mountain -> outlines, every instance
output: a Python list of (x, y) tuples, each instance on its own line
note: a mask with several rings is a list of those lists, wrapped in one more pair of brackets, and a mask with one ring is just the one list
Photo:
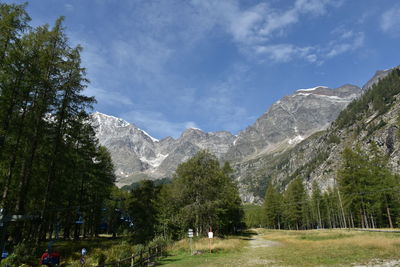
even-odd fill
[(199, 129), (186, 129), (178, 139), (168, 137), (161, 140), (157, 140), (133, 124), (131, 124), (122, 119), (96, 112), (91, 115), (92, 124), (95, 129), (97, 137), (101, 145), (105, 146), (109, 150), (114, 163), (118, 186), (129, 185), (133, 182), (143, 179), (155, 179), (167, 177), (171, 177), (177, 166), (192, 157), (199, 151), (205, 149), (218, 156), (224, 154), (235, 140), (235, 136), (228, 132), (205, 133)]
[(128, 177), (133, 173), (146, 171), (157, 163), (157, 156), (154, 144), (158, 141), (136, 126), (116, 117), (110, 116), (97, 112), (96, 112), (91, 115), (93, 125), (96, 131), (96, 135), (102, 145), (108, 148), (111, 154), (115, 167), (116, 174), (118, 178)]
[(92, 123), (96, 130), (96, 134), (101, 144), (109, 149), (116, 169), (117, 181), (118, 186), (128, 185), (142, 179), (157, 179), (172, 176), (177, 166), (194, 155), (200, 150), (206, 149), (217, 156), (221, 161), (229, 161), (235, 169), (235, 173), (240, 185), (242, 197), (247, 200), (254, 201), (255, 190), (248, 190), (247, 185), (252, 179), (248, 179), (248, 163), (258, 158), (283, 152), (291, 148), (314, 133), (325, 129), (351, 101), (361, 95), (362, 89), (353, 85), (346, 85), (333, 89), (322, 86), (306, 89), (299, 89), (294, 94), (284, 97), (273, 105), (253, 124), (235, 136), (225, 131), (208, 133), (198, 129), (187, 129), (176, 139), (169, 137), (159, 140), (154, 138), (136, 126), (118, 118), (97, 112), (92, 114)]
[(399, 67), (389, 71), (378, 72), (363, 88), (364, 94), (341, 111), (337, 119), (326, 129), (315, 133), (295, 146), (283, 151), (276, 151), (256, 157), (252, 159), (240, 162), (234, 165), (237, 176), (241, 183), (240, 189), (243, 198), (248, 201), (258, 202), (263, 199), (267, 184), (271, 181), (283, 189), (296, 177), (301, 177), (309, 190), (313, 181), (317, 182), (322, 190), (330, 189), (336, 182), (336, 172), (341, 166), (341, 153), (345, 147), (358, 148), (367, 153), (372, 149), (371, 144), (376, 144), (381, 155), (389, 158), (389, 168), (396, 173), (400, 173), (400, 72)]
[(255, 123), (239, 133), (234, 145), (230, 149), (227, 153), (226, 159), (233, 162), (241, 161), (247, 158), (252, 158), (261, 154), (269, 153), (275, 150), (283, 149), (296, 144), (303, 140), (315, 132), (326, 128), (350, 102), (361, 94), (361, 89), (353, 85), (345, 85), (336, 89), (332, 89), (322, 86), (306, 89), (299, 89), (294, 94), (284, 97), (272, 105), (269, 110), (260, 117)]

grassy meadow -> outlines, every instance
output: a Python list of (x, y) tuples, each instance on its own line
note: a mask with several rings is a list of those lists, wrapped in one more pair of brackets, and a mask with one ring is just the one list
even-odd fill
[[(400, 233), (370, 232), (351, 230), (311, 230), (303, 231), (271, 230), (258, 228), (247, 232), (242, 235), (222, 238), (217, 237), (212, 240), (211, 246), (212, 252), (209, 251), (209, 238), (194, 238), (191, 246), (196, 255), (191, 255), (189, 239), (184, 239), (169, 245), (165, 257), (159, 259), (156, 265), (169, 267), (178, 266), (245, 266), (349, 266), (394, 261), (400, 266)], [(61, 241), (54, 244), (55, 249), (61, 253), (63, 266), (81, 266), (79, 262), (81, 248), (85, 247), (88, 251), (86, 258), (86, 266), (96, 266), (102, 258), (107, 263), (128, 257), (135, 252), (139, 251), (140, 247), (131, 245), (126, 238), (111, 239), (106, 237), (96, 239), (77, 241)], [(32, 262), (39, 262), (38, 258)]]
[(162, 259), (159, 263), (166, 266), (351, 266), (359, 264), (376, 263), (391, 260), (400, 260), (400, 233), (366, 232), (351, 230), (322, 230), (294, 231), (257, 229), (258, 235), (254, 237), (258, 245), (262, 244), (262, 240), (274, 241), (273, 246), (253, 246), (253, 241), (244, 236), (216, 240), (213, 253), (209, 254), (207, 240), (202, 239), (195, 242), (195, 249), (201, 250), (202, 254), (190, 256), (187, 241), (181, 241), (170, 248), (168, 257)]

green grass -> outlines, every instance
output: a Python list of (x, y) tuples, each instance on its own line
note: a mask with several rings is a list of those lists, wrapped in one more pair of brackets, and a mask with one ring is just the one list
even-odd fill
[(123, 238), (112, 239), (108, 237), (100, 237), (91, 239), (76, 241), (59, 241), (54, 244), (54, 250), (58, 251), (61, 255), (61, 260), (62, 266), (80, 266), (81, 250), (82, 248), (86, 248), (88, 252), (86, 259), (86, 266), (94, 266), (98, 264), (100, 258), (104, 258), (106, 263), (116, 261), (122, 258), (125, 258), (130, 256), (138, 251), (137, 247), (131, 245), (127, 240), (127, 238)]
[[(238, 247), (230, 247), (226, 249), (222, 249), (217, 253), (211, 254), (205, 251), (203, 254), (191, 256), (187, 251), (177, 250), (171, 248), (170, 255), (159, 262), (167, 267), (180, 266), (350, 266), (354, 264), (358, 264), (367, 263), (377, 259), (382, 260), (400, 259), (400, 234), (396, 233), (387, 233), (365, 232), (342, 230), (322, 230), (300, 231), (285, 231), (258, 229), (259, 233), (258, 238), (279, 242), (279, 245), (268, 247), (250, 247), (250, 241), (242, 237), (235, 237), (242, 242), (236, 243)], [(232, 243), (235, 236), (225, 241)]]
[(169, 256), (161, 259), (157, 263), (158, 265), (179, 266), (191, 266), (206, 265), (211, 264), (214, 262), (228, 258), (235, 253), (231, 251), (222, 251), (221, 250), (210, 253), (206, 251), (201, 254), (192, 256), (189, 251), (180, 251), (170, 252)]
[[(351, 266), (355, 264), (365, 264), (377, 259), (382, 260), (400, 260), (400, 233), (370, 232), (363, 232), (351, 230), (322, 230), (294, 231), (257, 229), (258, 235), (254, 234), (257, 240), (251, 241), (251, 231), (239, 236), (232, 236), (225, 238), (214, 238), (212, 244), (212, 253), (209, 252), (209, 238), (195, 238), (193, 244), (193, 250), (200, 252), (196, 255), (191, 255), (188, 238), (175, 243), (168, 248), (167, 256), (158, 261), (159, 265), (171, 267), (176, 266), (210, 267), (215, 266), (296, 266)], [(96, 266), (101, 255), (105, 256), (107, 263), (129, 256), (139, 249), (129, 244), (124, 238), (118, 239), (103, 238), (73, 242), (71, 241), (60, 241), (55, 244), (55, 249), (61, 253), (64, 266), (79, 266), (80, 251), (83, 246), (88, 250), (87, 266)], [(257, 245), (262, 244), (268, 244), (262, 240), (276, 241), (275, 246), (265, 247)]]

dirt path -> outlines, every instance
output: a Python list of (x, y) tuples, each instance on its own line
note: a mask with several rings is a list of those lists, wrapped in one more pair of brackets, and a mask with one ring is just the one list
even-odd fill
[(400, 266), (400, 260), (382, 260), (376, 259), (369, 262), (369, 263), (365, 265), (361, 265), (357, 264), (352, 267), (396, 267)]
[(250, 241), (249, 242), (249, 248), (260, 248), (271, 247), (281, 245), (281, 243), (274, 241), (267, 240), (263, 238), (259, 235), (254, 235), (256, 236), (252, 236)]

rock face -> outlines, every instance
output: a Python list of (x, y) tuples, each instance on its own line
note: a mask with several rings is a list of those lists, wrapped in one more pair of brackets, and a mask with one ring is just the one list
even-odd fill
[(350, 102), (361, 94), (361, 89), (353, 85), (345, 85), (335, 89), (330, 89), (323, 86), (319, 86), (314, 88), (297, 90), (294, 95), (286, 96), (272, 105), (270, 109), (257, 120), (256, 123), (250, 126), (239, 134), (237, 139), (226, 155), (226, 159), (235, 162), (248, 158), (271, 152), (275, 150), (284, 148), (295, 145), (309, 136), (313, 133), (324, 129), (328, 127), (329, 123), (336, 119), (340, 111), (344, 109)]
[(117, 177), (126, 177), (137, 171), (144, 171), (150, 168), (152, 164), (154, 165), (157, 157), (154, 144), (158, 141), (134, 125), (127, 122), (122, 119), (96, 112), (92, 114), (92, 124), (96, 131), (96, 135), (102, 145), (108, 148), (114, 163)]
[(171, 177), (177, 166), (192, 157), (199, 151), (205, 149), (220, 157), (228, 150), (230, 146), (235, 140), (235, 136), (228, 132), (205, 133), (199, 129), (188, 129), (176, 140), (170, 137), (160, 140), (155, 139), (145, 132), (134, 125), (127, 122), (122, 119), (96, 112), (91, 115), (93, 125), (101, 145), (107, 147), (111, 154), (115, 166), (118, 186), (128, 185), (137, 180), (147, 178), (154, 179), (166, 177)]
[(381, 70), (377, 71), (373, 77), (362, 87), (362, 90), (365, 91), (369, 89), (375, 84), (379, 82), (379, 81), (385, 77), (390, 73), (392, 69), (387, 69), (389, 70)]
[[(314, 133), (325, 129), (350, 102), (361, 94), (361, 88), (353, 85), (345, 85), (335, 89), (319, 86), (314, 88), (297, 90), (294, 94), (286, 96), (277, 102), (252, 125), (235, 136), (226, 131), (206, 133), (200, 130), (191, 128), (184, 131), (178, 139), (168, 137), (161, 140), (156, 139), (134, 125), (121, 119), (96, 112), (92, 116), (92, 122), (96, 129), (96, 133), (100, 143), (109, 149), (116, 168), (118, 186), (128, 185), (141, 179), (155, 179), (172, 176), (177, 166), (192, 157), (200, 150), (205, 149), (216, 155), (222, 161), (229, 161), (235, 169), (243, 198), (253, 202), (257, 199), (252, 196), (254, 190), (248, 190), (249, 179), (247, 170), (252, 172), (254, 168), (248, 166), (249, 161), (265, 156), (283, 152), (292, 147)], [(258, 170), (263, 168), (262, 160), (251, 165)]]

